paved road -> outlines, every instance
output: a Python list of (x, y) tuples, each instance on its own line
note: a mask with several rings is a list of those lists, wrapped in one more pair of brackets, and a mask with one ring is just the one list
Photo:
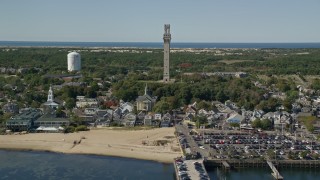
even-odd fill
[(190, 148), (193, 154), (197, 154), (195, 153), (198, 152), (200, 153), (202, 157), (208, 157), (208, 153), (207, 151), (200, 148), (199, 147), (198, 145), (194, 140), (190, 134), (189, 134), (191, 129), (190, 129), (185, 125), (178, 124), (174, 127), (176, 127), (177, 132), (179, 132), (185, 135), (187, 141), (190, 146)]

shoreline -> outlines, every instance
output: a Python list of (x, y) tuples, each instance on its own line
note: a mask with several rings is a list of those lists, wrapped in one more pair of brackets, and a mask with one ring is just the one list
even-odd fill
[(172, 161), (160, 161), (149, 159), (136, 158), (132, 157), (110, 155), (104, 154), (85, 153), (67, 153), (54, 151), (48, 150), (33, 149), (15, 148), (2, 148), (1, 146), (0, 151), (17, 152), (31, 152), (50, 153), (66, 155), (80, 155), (97, 156), (117, 158), (120, 158), (136, 160), (147, 161), (155, 162), (165, 164), (172, 164), (173, 160), (175, 159), (172, 159)]
[[(162, 163), (172, 163), (173, 159), (182, 155), (181, 150), (177, 143), (176, 137), (174, 135), (174, 128), (159, 128), (161, 129), (141, 130), (133, 130), (135, 131), (128, 130), (124, 131), (114, 130), (108, 130), (104, 129), (100, 130), (94, 130), (83, 132), (69, 134), (51, 133), (36, 133), (20, 135), (0, 135), (0, 149), (10, 151), (37, 151), (58, 153), (67, 154), (76, 154), (91, 155), (106, 156), (126, 158), (154, 161)], [(163, 144), (159, 145), (158, 142), (166, 142)], [(74, 144), (74, 141), (77, 141), (81, 143)]]

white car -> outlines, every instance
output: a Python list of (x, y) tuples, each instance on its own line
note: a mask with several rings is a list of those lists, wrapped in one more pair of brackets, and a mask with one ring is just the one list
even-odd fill
[(280, 155), (284, 155), (284, 151), (281, 150), (280, 153)]
[(204, 146), (200, 146), (199, 148), (201, 149), (205, 149)]

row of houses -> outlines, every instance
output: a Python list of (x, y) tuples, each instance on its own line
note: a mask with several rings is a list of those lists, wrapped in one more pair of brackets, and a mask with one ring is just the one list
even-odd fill
[(297, 114), (293, 113), (289, 113), (285, 111), (280, 111), (265, 113), (264, 111), (260, 110), (249, 111), (244, 109), (239, 109), (236, 104), (230, 101), (226, 101), (224, 104), (220, 102), (212, 102), (212, 109), (208, 110), (202, 109), (197, 110), (196, 103), (190, 105), (186, 108), (185, 113), (184, 120), (191, 121), (197, 116), (207, 117), (206, 118), (209, 125), (214, 125), (220, 123), (230, 123), (247, 124), (251, 124), (254, 120), (259, 119), (267, 119), (271, 121), (274, 125), (274, 129), (280, 129), (286, 126), (292, 124), (296, 120)]
[(4, 67), (0, 67), (0, 73), (5, 74), (11, 74), (20, 73), (22, 74), (27, 72), (28, 70), (33, 69), (38, 71), (42, 71), (42, 69), (40, 68), (20, 68)]
[(133, 112), (134, 106), (131, 102), (123, 102), (115, 109), (109, 109), (89, 108), (85, 108), (82, 110), (75, 108), (74, 112), (78, 117), (82, 119), (82, 121), (95, 126), (109, 126), (114, 125), (127, 126), (131, 127), (141, 125), (157, 127), (167, 127), (172, 126), (173, 121), (175, 117), (168, 113), (164, 114), (158, 113), (153, 113), (145, 111), (141, 111), (137, 114)]

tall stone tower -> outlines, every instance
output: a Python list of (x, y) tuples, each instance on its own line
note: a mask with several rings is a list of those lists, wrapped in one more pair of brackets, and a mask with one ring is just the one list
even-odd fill
[(170, 24), (165, 24), (164, 27), (164, 33), (163, 37), (164, 43), (164, 66), (163, 81), (166, 83), (170, 81), (169, 68), (169, 63), (170, 47), (171, 38), (170, 29)]

